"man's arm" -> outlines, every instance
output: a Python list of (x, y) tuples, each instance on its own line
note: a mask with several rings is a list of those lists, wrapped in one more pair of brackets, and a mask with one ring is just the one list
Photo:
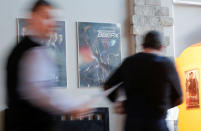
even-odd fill
[(171, 103), (170, 108), (180, 105), (183, 101), (183, 96), (181, 88), (180, 81), (176, 68), (173, 62), (171, 61), (169, 61), (167, 70), (166, 69), (168, 76), (168, 80), (171, 86), (170, 98), (171, 102), (170, 100)]
[[(85, 103), (89, 101), (91, 97), (84, 97), (83, 95), (82, 99), (77, 99), (79, 98), (74, 97), (68, 92), (64, 91), (63, 89), (55, 88), (55, 75), (57, 72), (55, 65), (54, 65), (49, 57), (47, 57), (47, 50), (42, 48), (38, 48), (28, 51), (21, 61), (19, 67), (19, 79), (20, 83), (19, 86), (19, 90), (18, 90), (21, 97), (23, 99), (27, 101), (33, 105), (41, 109), (52, 113), (61, 114), (71, 113), (82, 112), (81, 110), (85, 107)], [(80, 108), (83, 107), (82, 109)]]
[[(123, 80), (123, 75), (122, 77), (123, 73), (122, 74), (123, 70), (123, 63), (121, 66), (116, 69), (116, 70), (109, 78), (105, 83), (103, 87), (105, 91), (106, 90), (109, 89), (118, 84), (122, 82)], [(112, 92), (108, 97), (110, 100), (114, 102), (118, 94), (118, 92), (119, 88), (117, 88), (114, 92), (113, 90), (113, 94)], [(119, 85), (122, 86), (122, 85), (123, 84)]]

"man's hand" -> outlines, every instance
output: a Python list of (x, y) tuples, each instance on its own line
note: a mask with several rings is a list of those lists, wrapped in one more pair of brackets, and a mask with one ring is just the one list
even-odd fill
[(71, 116), (75, 118), (79, 118), (82, 117), (83, 118), (88, 117), (88, 115), (92, 112), (93, 112), (94, 109), (92, 109), (85, 107), (81, 107), (83, 108), (80, 108), (71, 112), (70, 111)]
[(115, 102), (114, 105), (114, 112), (118, 114), (125, 114), (125, 112), (124, 101), (117, 101), (119, 102)]

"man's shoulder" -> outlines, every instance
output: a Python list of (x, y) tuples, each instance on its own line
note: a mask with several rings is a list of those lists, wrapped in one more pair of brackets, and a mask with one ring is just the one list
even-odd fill
[(31, 36), (25, 36), (21, 38), (21, 39), (17, 44), (17, 45), (21, 45), (25, 43), (33, 43), (33, 42), (30, 37)]
[(144, 54), (142, 53), (136, 53), (132, 55), (125, 58), (127, 59), (124, 60), (132, 60), (140, 57)]
[(27, 44), (24, 44), (30, 41), (29, 40), (28, 38), (22, 38), (18, 43), (17, 41), (11, 50), (11, 53), (9, 54), (12, 54), (16, 52), (19, 52), (20, 50), (20, 53), (23, 47), (26, 47)]
[(127, 63), (134, 60), (136, 58), (135, 54), (136, 55), (135, 53), (134, 55), (128, 56), (123, 60), (123, 64)]
[(17, 57), (19, 57), (26, 52), (31, 49), (35, 47), (39, 47), (38, 46), (37, 42), (36, 45), (33, 41), (32, 42), (30, 38), (26, 36), (27, 37), (23, 37), (19, 42), (15, 43), (15, 44), (11, 50), (10, 49), (10, 53), (8, 57), (8, 58)]
[(155, 59), (156, 61), (164, 63), (172, 63), (173, 61), (169, 58), (165, 56), (160, 56), (158, 55)]
[(163, 68), (168, 71), (176, 68), (175, 65), (174, 61), (168, 57), (163, 56), (159, 56), (159, 58), (158, 56), (156, 60), (155, 58), (155, 62), (157, 63), (155, 63), (158, 67)]
[(163, 56), (151, 53), (147, 53), (139, 52), (141, 53), (137, 53), (127, 57), (125, 60), (129, 60), (140, 59), (147, 59), (157, 61), (163, 62), (167, 62), (171, 61), (170, 58)]
[(144, 58), (144, 53), (140, 53), (142, 52), (138, 53), (132, 55), (125, 58), (123, 63), (128, 63), (132, 62), (132, 63), (136, 61), (141, 60)]

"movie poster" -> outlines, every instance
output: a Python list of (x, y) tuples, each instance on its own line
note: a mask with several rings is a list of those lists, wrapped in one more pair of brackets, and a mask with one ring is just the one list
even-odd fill
[(194, 69), (194, 70), (185, 71), (186, 85), (186, 108), (189, 109), (196, 108), (200, 108), (199, 97), (199, 73), (198, 69)]
[[(49, 39), (46, 40), (41, 42), (42, 43), (47, 46), (49, 51), (53, 54), (55, 62), (56, 62), (58, 68), (58, 72), (59, 72), (55, 77), (55, 86), (60, 87), (65, 87), (67, 86), (66, 65), (66, 48), (65, 23), (64, 21), (57, 21), (56, 23), (56, 27), (54, 32), (50, 35)], [(18, 41), (29, 33), (27, 27), (28, 19), (23, 19), (19, 18), (21, 19), (17, 19), (18, 29)]]
[(77, 23), (78, 29), (78, 42), (79, 52), (78, 56), (79, 68), (79, 81), (80, 87), (100, 87), (105, 81), (108, 77), (119, 65), (121, 61), (121, 55), (120, 34), (120, 25), (118, 24), (106, 23), (99, 23), (83, 22), (79, 22)]

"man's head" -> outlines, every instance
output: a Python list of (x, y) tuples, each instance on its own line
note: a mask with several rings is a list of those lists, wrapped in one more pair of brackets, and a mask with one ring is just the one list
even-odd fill
[(55, 25), (55, 21), (54, 21), (52, 16), (52, 12), (54, 9), (53, 5), (48, 2), (44, 0), (39, 0), (35, 3), (34, 3), (30, 11), (30, 28), (41, 37), (47, 37), (53, 30)]
[(144, 40), (142, 45), (144, 49), (148, 48), (157, 50), (161, 50), (161, 49), (163, 46), (162, 42), (163, 44), (163, 37), (161, 33), (157, 31), (150, 31), (145, 35)]

